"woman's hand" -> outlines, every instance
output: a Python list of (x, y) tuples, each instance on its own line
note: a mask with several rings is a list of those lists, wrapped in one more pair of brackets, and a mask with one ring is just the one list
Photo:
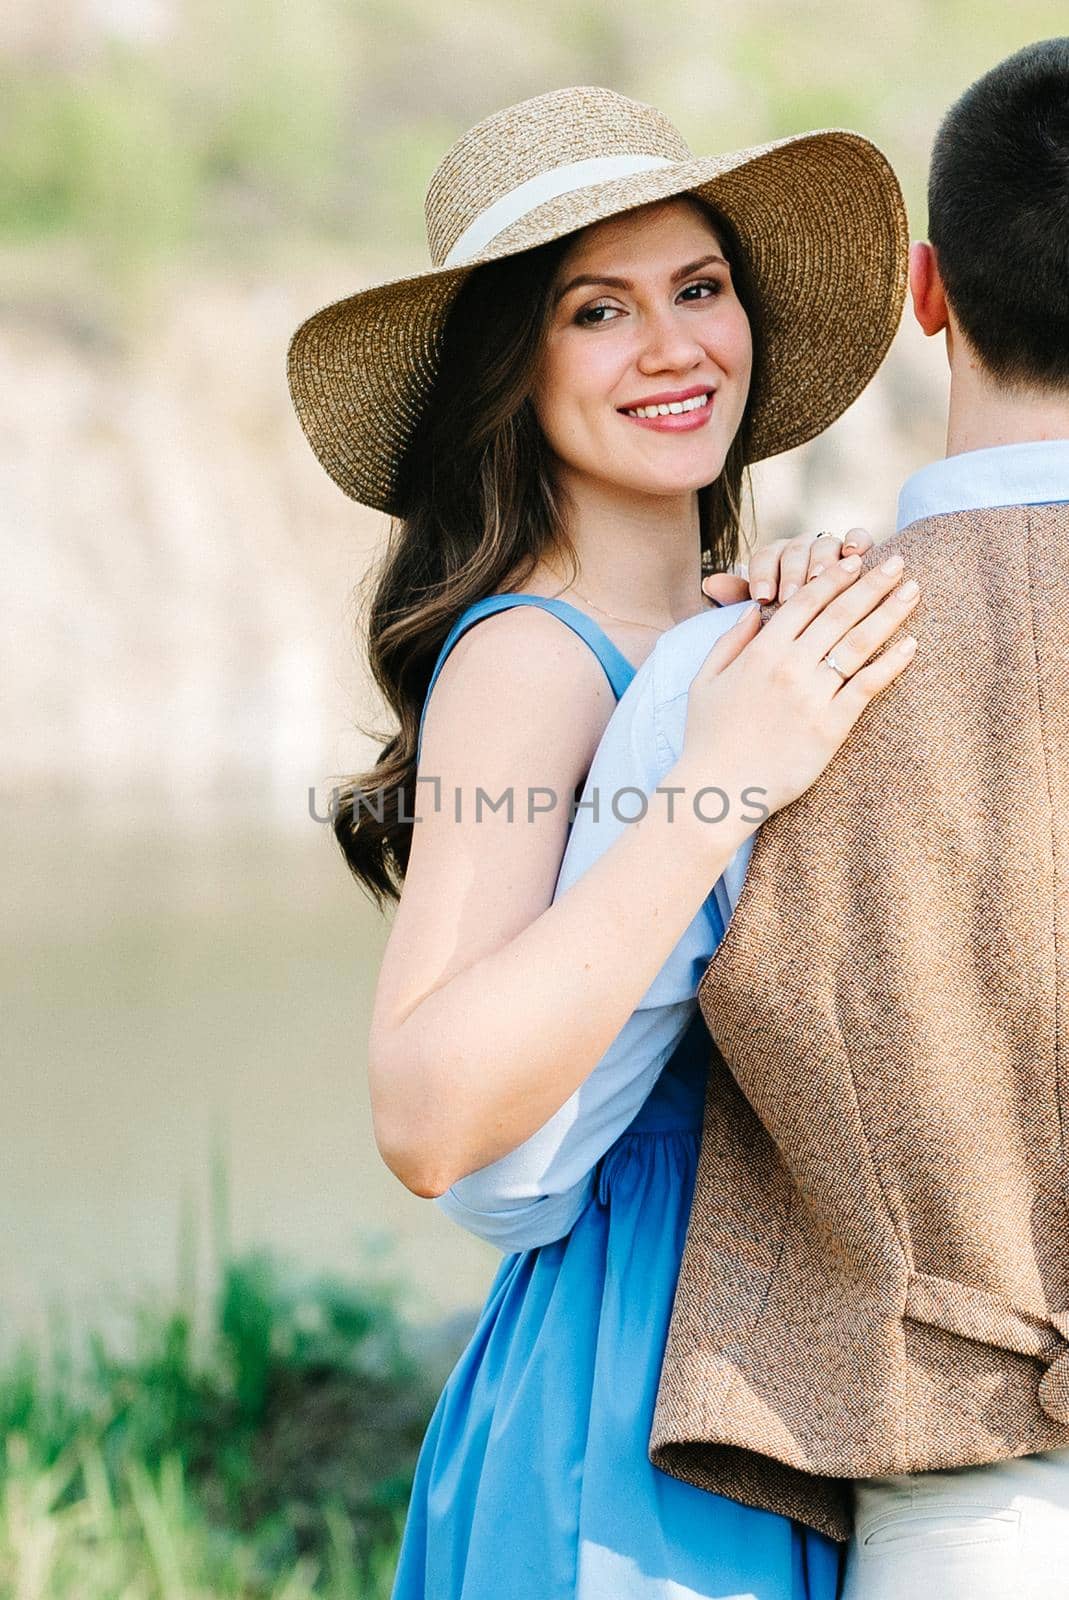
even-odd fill
[[(793, 594), (762, 627), (759, 607), (753, 606), (717, 641), (690, 686), (681, 765), (693, 776), (724, 790), (735, 807), (744, 789), (758, 791), (751, 804), (775, 812), (809, 788), (840, 747), (868, 704), (906, 668), (915, 649), (890, 648), (872, 662), (870, 658), (894, 635), (919, 601), (917, 584), (901, 584), (902, 558), (890, 573), (882, 562), (860, 575), (860, 556), (835, 562)], [(824, 659), (831, 652), (845, 680)]]
[(722, 606), (754, 598), (763, 601), (784, 600), (823, 567), (853, 552), (863, 555), (873, 544), (872, 536), (864, 529), (856, 527), (849, 530), (844, 540), (832, 533), (821, 533), (813, 537), (801, 535), (789, 540), (781, 539), (760, 547), (753, 555), (744, 577), (729, 572), (713, 574), (702, 580), (703, 593)]

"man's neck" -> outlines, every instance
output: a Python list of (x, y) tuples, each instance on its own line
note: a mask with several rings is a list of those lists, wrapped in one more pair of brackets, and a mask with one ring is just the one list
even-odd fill
[(946, 451), (948, 456), (990, 447), (1055, 439), (1069, 439), (1069, 392), (1048, 390), (1010, 389), (992, 382), (973, 361), (960, 362), (955, 358), (951, 364), (951, 382)]

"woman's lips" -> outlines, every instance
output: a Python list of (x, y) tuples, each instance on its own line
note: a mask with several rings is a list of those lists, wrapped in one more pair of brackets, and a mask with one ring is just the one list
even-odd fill
[(624, 419), (635, 425), (655, 431), (669, 432), (692, 431), (704, 425), (708, 420), (715, 402), (715, 393), (710, 393), (708, 400), (704, 406), (692, 411), (647, 418), (634, 416), (625, 411), (618, 412)]

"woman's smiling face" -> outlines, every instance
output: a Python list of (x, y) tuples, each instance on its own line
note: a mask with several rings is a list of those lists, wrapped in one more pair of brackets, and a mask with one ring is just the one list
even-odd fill
[[(720, 239), (699, 208), (680, 197), (639, 208), (585, 228), (560, 264), (544, 349), (538, 364), (531, 402), (551, 449), (572, 472), (651, 494), (672, 494), (700, 488), (716, 479), (744, 415), (751, 375), (752, 347), (749, 320), (736, 292)], [(677, 406), (691, 396), (687, 409), (642, 419), (627, 413), (667, 394)]]

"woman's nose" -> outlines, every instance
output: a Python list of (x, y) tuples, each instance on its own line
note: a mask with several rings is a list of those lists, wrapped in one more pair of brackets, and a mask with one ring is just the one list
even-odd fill
[(683, 325), (676, 314), (667, 312), (658, 316), (650, 316), (645, 324), (643, 346), (638, 362), (640, 370), (653, 371), (668, 368), (686, 370), (705, 359), (705, 350), (696, 340), (692, 331)]

